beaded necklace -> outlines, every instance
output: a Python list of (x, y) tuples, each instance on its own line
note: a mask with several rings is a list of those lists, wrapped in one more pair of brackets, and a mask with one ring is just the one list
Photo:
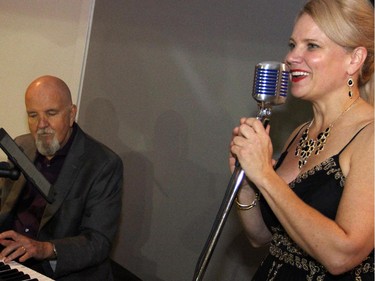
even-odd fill
[(295, 156), (299, 158), (298, 165), (300, 170), (306, 163), (308, 159), (314, 151), (314, 155), (317, 155), (323, 150), (335, 122), (345, 113), (350, 110), (360, 97), (358, 96), (354, 102), (353, 102), (323, 131), (319, 133), (316, 140), (309, 138), (309, 130), (314, 120), (314, 118), (307, 127), (302, 134), (298, 144), (295, 151)]

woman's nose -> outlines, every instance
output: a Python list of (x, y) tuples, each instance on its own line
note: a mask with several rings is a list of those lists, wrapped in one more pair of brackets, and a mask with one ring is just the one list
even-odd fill
[(290, 65), (301, 63), (302, 59), (302, 53), (296, 48), (294, 48), (288, 52), (285, 58), (285, 61), (288, 66), (292, 66)]

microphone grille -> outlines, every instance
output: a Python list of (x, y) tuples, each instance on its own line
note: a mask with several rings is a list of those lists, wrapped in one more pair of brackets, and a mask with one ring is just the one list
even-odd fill
[(256, 65), (254, 74), (253, 93), (253, 98), (257, 100), (258, 102), (267, 103), (271, 105), (276, 105), (284, 103), (286, 99), (288, 93), (289, 83), (289, 70), (285, 63), (278, 62), (261, 62)]

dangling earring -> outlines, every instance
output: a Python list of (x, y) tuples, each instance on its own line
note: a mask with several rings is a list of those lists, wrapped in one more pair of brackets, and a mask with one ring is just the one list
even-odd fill
[(352, 90), (353, 84), (354, 86), (354, 82), (351, 76), (347, 81), (347, 84), (349, 88), (349, 92), (348, 94), (350, 98), (351, 99), (353, 95)]

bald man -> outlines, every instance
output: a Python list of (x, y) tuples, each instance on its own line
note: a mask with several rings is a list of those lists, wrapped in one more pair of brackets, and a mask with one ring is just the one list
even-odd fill
[(16, 138), (16, 142), (34, 163), (37, 168), (53, 186), (54, 200), (50, 205), (41, 195), (35, 187), (22, 176), (16, 182), (9, 179), (0, 179), (0, 187), (2, 191), (0, 217), (0, 243), (3, 247), (0, 253), (0, 257), (8, 261), (15, 260), (56, 280), (113, 280), (109, 260), (111, 245), (117, 231), (121, 205), (121, 197), (123, 178), (123, 168), (121, 159), (107, 147), (85, 134), (75, 121), (77, 109), (72, 102), (70, 90), (61, 79), (51, 76), (42, 76), (33, 81), (26, 90), (25, 101), (30, 133)]

